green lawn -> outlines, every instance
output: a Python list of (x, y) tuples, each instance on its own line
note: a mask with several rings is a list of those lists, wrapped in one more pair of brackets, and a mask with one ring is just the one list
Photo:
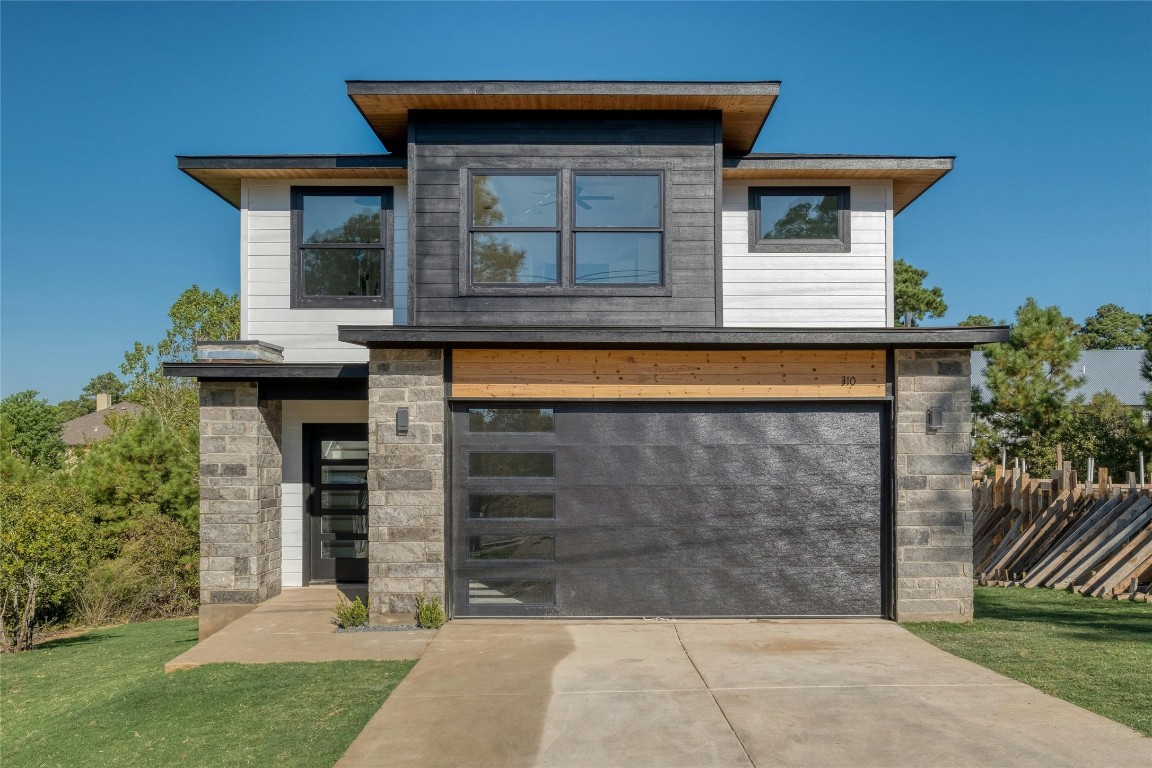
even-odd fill
[(970, 626), (939, 623), (903, 625), (906, 629), (942, 649), (1152, 736), (1152, 604), (1109, 601), (1048, 589), (977, 587), (975, 591), (975, 620)]
[(162, 665), (196, 643), (196, 620), (183, 619), (119, 626), (52, 642), (16, 656), (0, 659), (0, 694), (3, 715), (0, 724), (4, 768), (47, 766), (332, 766), (415, 662), (335, 662), (308, 664), (212, 665), (165, 675)]

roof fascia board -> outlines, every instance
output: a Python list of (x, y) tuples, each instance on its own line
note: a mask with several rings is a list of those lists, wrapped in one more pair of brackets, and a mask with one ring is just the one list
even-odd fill
[(1009, 328), (1005, 326), (978, 328), (862, 328), (840, 329), (774, 328), (769, 329), (635, 328), (471, 328), (369, 326), (339, 326), (338, 336), (341, 341), (372, 347), (456, 347), (577, 346), (611, 348), (704, 347), (833, 347), (970, 348), (976, 345), (1008, 341)]

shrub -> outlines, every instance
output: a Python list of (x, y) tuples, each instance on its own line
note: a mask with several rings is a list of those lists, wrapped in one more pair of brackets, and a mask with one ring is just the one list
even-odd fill
[(333, 611), (335, 615), (333, 623), (342, 628), (347, 628), (367, 625), (369, 621), (369, 604), (361, 601), (358, 596), (350, 603), (344, 595), (340, 595), (339, 601)]
[(118, 550), (113, 558), (99, 563), (90, 570), (83, 582), (76, 600), (76, 618), (84, 624), (99, 625), (117, 622), (188, 615), (196, 610), (198, 587), (198, 539), (180, 523), (158, 514), (152, 514), (133, 521), (118, 541)]
[(428, 629), (438, 629), (447, 621), (441, 598), (437, 596), (427, 597), (419, 594), (416, 599), (417, 606), (416, 617), (417, 626)]
[(0, 647), (7, 652), (17, 652), (31, 647), (36, 630), (46, 622), (64, 616), (70, 600), (89, 565), (95, 544), (95, 536), (86, 499), (78, 489), (52, 476), (40, 476), (18, 481), (7, 481), (0, 486)]

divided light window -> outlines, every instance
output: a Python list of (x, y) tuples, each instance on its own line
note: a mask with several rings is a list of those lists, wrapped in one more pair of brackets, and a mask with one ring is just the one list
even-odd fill
[(750, 252), (850, 252), (850, 211), (848, 187), (752, 187), (749, 198)]
[(292, 192), (292, 307), (390, 307), (392, 303), (388, 278), (391, 266), (390, 221), (392, 190), (388, 187), (297, 187)]
[(477, 284), (532, 284), (555, 285), (559, 283), (559, 246), (558, 175), (554, 173), (504, 173), (498, 174), (476, 173), (471, 177), (471, 227), (470, 238), (472, 283)]
[(582, 294), (599, 287), (624, 286), (659, 287), (663, 285), (663, 176), (661, 172), (473, 171), (469, 178), (471, 207), (468, 222), (469, 286), (490, 288), (535, 287)]

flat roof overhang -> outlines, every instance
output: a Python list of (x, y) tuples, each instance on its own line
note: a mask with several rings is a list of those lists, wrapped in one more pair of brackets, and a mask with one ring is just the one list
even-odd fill
[(757, 153), (723, 158), (723, 179), (891, 179), (893, 183), (893, 214), (898, 214), (951, 170), (954, 164), (955, 156), (914, 156)]
[(347, 80), (348, 95), (389, 152), (403, 152), (408, 140), (408, 114), (410, 110), (519, 110), (722, 111), (722, 134), (725, 151), (744, 154), (751, 150), (779, 94), (780, 81), (665, 82), (659, 81), (375, 81)]
[(238, 381), (255, 382), (258, 386), (261, 399), (367, 400), (368, 365), (363, 363), (277, 363), (237, 361), (228, 362), (163, 363), (163, 374), (170, 377), (195, 378), (202, 382)]
[(598, 327), (543, 327), (529, 328), (353, 326), (341, 325), (338, 332), (339, 340), (372, 348), (510, 348), (514, 347), (655, 349), (662, 348), (971, 348), (977, 345), (1008, 341), (1009, 327), (875, 328), (802, 329), (788, 328)]
[(233, 155), (177, 156), (178, 168), (236, 208), (241, 206), (241, 179), (330, 179), (403, 180), (407, 178), (407, 157), (391, 155), (309, 155)]

